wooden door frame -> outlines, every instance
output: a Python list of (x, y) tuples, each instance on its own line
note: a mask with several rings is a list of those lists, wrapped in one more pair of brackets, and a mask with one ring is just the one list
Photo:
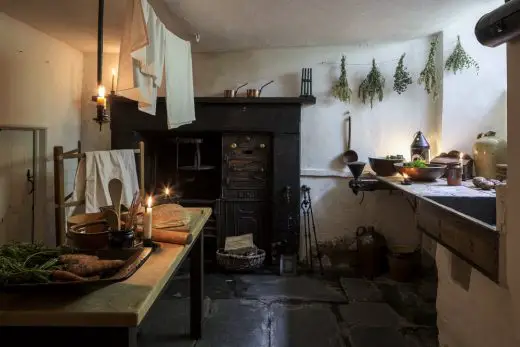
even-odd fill
[[(45, 205), (46, 197), (46, 177), (47, 179), (46, 160), (47, 127), (11, 125), (0, 125), (0, 131), (28, 131), (32, 132), (32, 145), (33, 149), (32, 164), (33, 186), (34, 190), (32, 196), (32, 207), (31, 242), (36, 242), (36, 220), (38, 214), (39, 218), (40, 224), (42, 226), (45, 231), (46, 221)], [(45, 236), (44, 230), (42, 235), (38, 235), (41, 240), (43, 240)]]

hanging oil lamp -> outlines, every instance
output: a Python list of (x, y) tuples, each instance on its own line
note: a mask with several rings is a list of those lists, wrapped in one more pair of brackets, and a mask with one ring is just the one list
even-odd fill
[(102, 129), (102, 125), (110, 121), (109, 117), (107, 113), (107, 101), (106, 90), (102, 82), (103, 51), (103, 31), (104, 9), (104, 0), (99, 0), (98, 11), (98, 39), (97, 62), (97, 96), (93, 97), (93, 101), (96, 101), (96, 116), (93, 120), (100, 125), (100, 132)]

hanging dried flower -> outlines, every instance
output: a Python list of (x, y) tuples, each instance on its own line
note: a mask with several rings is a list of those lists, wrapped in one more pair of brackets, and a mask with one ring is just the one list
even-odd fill
[(435, 55), (437, 50), (438, 42), (438, 37), (435, 37), (430, 43), (430, 48), (427, 62), (425, 67), (420, 74), (418, 81), (419, 84), (424, 84), (424, 88), (430, 96), (431, 94), (434, 101), (437, 99), (439, 94), (439, 87), (437, 74), (437, 70), (435, 62)]
[(352, 91), (349, 86), (347, 77), (346, 66), (346, 58), (343, 54), (341, 60), (340, 73), (340, 77), (333, 87), (332, 90), (332, 95), (339, 100), (346, 103), (350, 103), (351, 99)]
[(457, 43), (453, 52), (448, 58), (445, 65), (445, 70), (451, 71), (455, 74), (471, 67), (475, 67), (477, 75), (479, 71), (479, 64), (472, 57), (468, 55), (462, 46), (460, 40), (460, 36), (457, 36)]
[(373, 102), (376, 95), (377, 95), (380, 102), (383, 100), (384, 95), (384, 91), (385, 79), (382, 75), (377, 66), (374, 58), (372, 62), (372, 67), (370, 71), (365, 79), (361, 84), (358, 92), (358, 96), (365, 105), (368, 98), (370, 101), (371, 108), (373, 108)]
[(394, 74), (394, 85), (393, 89), (399, 94), (401, 94), (405, 92), (410, 84), (412, 84), (412, 79), (410, 74), (407, 69), (404, 65), (403, 61), (406, 54), (404, 52), (399, 60), (396, 70)]

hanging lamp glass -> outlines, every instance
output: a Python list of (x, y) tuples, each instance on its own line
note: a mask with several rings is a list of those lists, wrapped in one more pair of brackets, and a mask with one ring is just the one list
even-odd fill
[(96, 109), (97, 111), (96, 116), (93, 120), (99, 124), (101, 132), (102, 125), (110, 121), (109, 117), (107, 113), (107, 103), (106, 90), (103, 84), (102, 74), (103, 62), (103, 38), (104, 16), (104, 0), (99, 0), (98, 11), (98, 37), (97, 60), (97, 96), (92, 98), (96, 101)]

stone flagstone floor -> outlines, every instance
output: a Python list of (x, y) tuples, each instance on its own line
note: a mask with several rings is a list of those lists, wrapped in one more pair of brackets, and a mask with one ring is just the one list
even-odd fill
[(204, 347), (437, 347), (437, 338), (435, 304), (435, 283), (426, 281), (410, 284), (402, 284), (383, 278), (372, 281), (354, 278), (343, 278), (339, 281), (330, 281), (314, 277), (301, 276), (295, 277), (282, 277), (274, 275), (237, 275), (209, 274), (205, 276), (206, 316), (202, 340), (194, 342), (186, 339), (189, 329), (189, 278), (180, 276), (174, 280), (146, 318), (140, 331), (139, 347), (185, 347), (189, 346)]

